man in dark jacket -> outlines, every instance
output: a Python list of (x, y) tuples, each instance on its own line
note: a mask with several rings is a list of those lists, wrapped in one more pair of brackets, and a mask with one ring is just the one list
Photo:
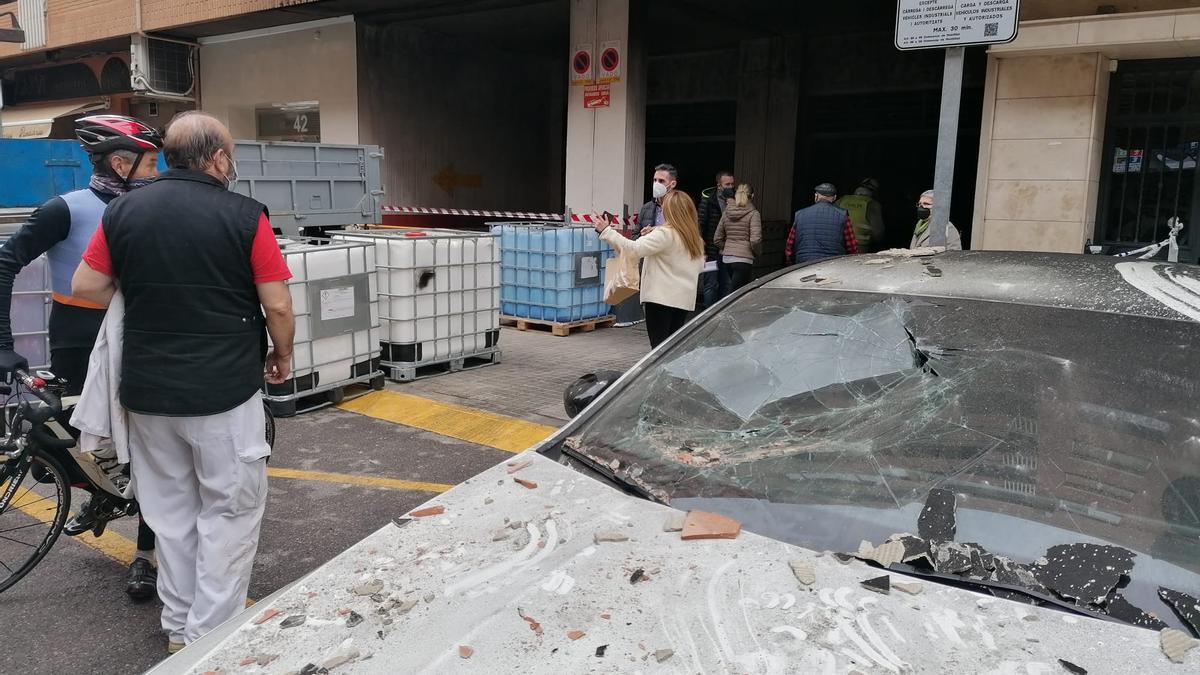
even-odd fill
[(728, 200), (733, 194), (736, 188), (736, 179), (731, 171), (723, 170), (717, 173), (715, 186), (706, 189), (702, 192), (697, 205), (699, 227), (705, 244), (706, 264), (698, 285), (697, 302), (697, 311), (701, 311), (714, 304), (718, 300), (721, 264), (719, 248), (714, 244), (714, 236)]
[(833, 203), (837, 198), (836, 187), (825, 181), (814, 188), (814, 205), (796, 212), (786, 248), (786, 255), (788, 264), (796, 264), (819, 259), (858, 252), (855, 234), (849, 213)]
[[(164, 147), (169, 170), (154, 183), (109, 204), (71, 282), (74, 295), (107, 306), (119, 284), (125, 307), (119, 395), (128, 420), (132, 478), (147, 521), (158, 536), (158, 593), (163, 603), (162, 626), (169, 633), (168, 651), (177, 651), (244, 609), (267, 494), (265, 418), (260, 389), (266, 383), (281, 384), (289, 375), (295, 326), (287, 280), (290, 276), (261, 203), (232, 191), (237, 175), (232, 137), (221, 123), (205, 113), (189, 112), (179, 115), (168, 128)], [(266, 353), (266, 333), (270, 333), (275, 349)]]
[[(102, 114), (76, 120), (76, 136), (92, 162), (94, 171), (87, 187), (50, 199), (34, 212), (20, 230), (0, 247), (0, 381), (8, 378), (13, 370), (27, 368), (26, 358), (16, 351), (10, 318), (14, 278), (25, 267), (44, 254), (51, 273), (53, 295), (49, 322), (50, 370), (66, 382), (65, 395), (76, 396), (81, 392), (87, 372), (89, 358), (105, 314), (104, 308), (71, 295), (71, 278), (107, 204), (129, 191), (149, 184), (157, 174), (158, 153), (163, 141), (158, 131), (131, 117)], [(155, 533), (143, 521), (139, 523), (136, 552), (127, 574), (126, 593), (136, 601), (154, 597), (157, 574), (154, 565)], [(69, 536), (102, 531), (108, 521), (125, 513), (124, 506), (116, 506), (101, 494), (85, 501), (62, 531)], [(73, 476), (72, 480), (85, 481), (82, 476)]]
[(637, 227), (633, 238), (637, 240), (642, 230), (663, 224), (662, 200), (668, 192), (673, 191), (678, 185), (678, 173), (675, 167), (669, 164), (659, 164), (654, 169), (651, 185), (652, 191), (652, 199), (643, 204), (639, 212)]

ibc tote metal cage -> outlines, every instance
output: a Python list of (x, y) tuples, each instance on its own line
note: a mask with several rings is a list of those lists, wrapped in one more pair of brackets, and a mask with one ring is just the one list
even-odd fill
[[(264, 397), (275, 417), (283, 417), (344, 401), (347, 387), (364, 383), (375, 391), (384, 388), (384, 375), (380, 367), (378, 332), (380, 328), (374, 248), (366, 243), (313, 238), (277, 237), (278, 244), (294, 276), (287, 283), (292, 295), (297, 328), (292, 363), (292, 374), (287, 382), (277, 385), (264, 383)], [(319, 268), (339, 268), (339, 274), (320, 276)], [(339, 349), (337, 342), (348, 343)]]
[(402, 382), (499, 363), (501, 355), (499, 347), (500, 263), (499, 238), (496, 234), (447, 230), (422, 229), (418, 230), (362, 230), (330, 233), (337, 239), (370, 239), (376, 244), (376, 265), (380, 278), (381, 366), (391, 379)]

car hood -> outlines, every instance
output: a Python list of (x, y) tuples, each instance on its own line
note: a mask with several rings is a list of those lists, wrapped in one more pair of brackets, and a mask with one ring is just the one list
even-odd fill
[[(445, 510), (422, 517), (400, 517), (289, 587), (253, 607), (154, 669), (151, 673), (264, 672), (407, 673), (473, 669), (482, 672), (844, 672), (1058, 672), (1060, 658), (1094, 673), (1123, 673), (1174, 667), (1159, 648), (1158, 633), (985, 596), (921, 580), (917, 592), (875, 592), (860, 583), (888, 574), (863, 563), (803, 549), (745, 531), (735, 539), (685, 541), (665, 525), (681, 515), (680, 511), (633, 497), (530, 451), (464, 482), (413, 512)], [(1182, 673), (1200, 668), (1200, 649), (1192, 649), (1177, 668)], [(805, 586), (792, 571), (792, 561), (811, 567), (815, 582)], [(916, 581), (893, 573), (892, 581)]]

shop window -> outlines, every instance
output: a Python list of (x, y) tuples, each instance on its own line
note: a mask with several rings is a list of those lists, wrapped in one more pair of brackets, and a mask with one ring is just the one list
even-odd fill
[(1179, 217), (1186, 225), (1180, 237), (1181, 260), (1195, 261), (1200, 249), (1188, 243), (1194, 239), (1190, 231), (1200, 225), (1200, 203), (1196, 200), (1200, 149), (1200, 58), (1146, 61), (1123, 61), (1111, 82), (1109, 112), (1105, 148), (1101, 169), (1101, 189), (1097, 215), (1097, 242), (1118, 250), (1139, 247), (1166, 239), (1170, 219)]
[(268, 141), (320, 142), (320, 111), (319, 104), (316, 100), (283, 104), (260, 105), (256, 107), (257, 140)]

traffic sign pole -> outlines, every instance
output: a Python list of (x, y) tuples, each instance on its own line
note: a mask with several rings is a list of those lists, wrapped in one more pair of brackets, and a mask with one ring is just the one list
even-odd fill
[(961, 99), (965, 52), (965, 47), (950, 47), (945, 50), (945, 56), (934, 184), (934, 207), (930, 222), (930, 245), (935, 246), (945, 246), (952, 195)]

